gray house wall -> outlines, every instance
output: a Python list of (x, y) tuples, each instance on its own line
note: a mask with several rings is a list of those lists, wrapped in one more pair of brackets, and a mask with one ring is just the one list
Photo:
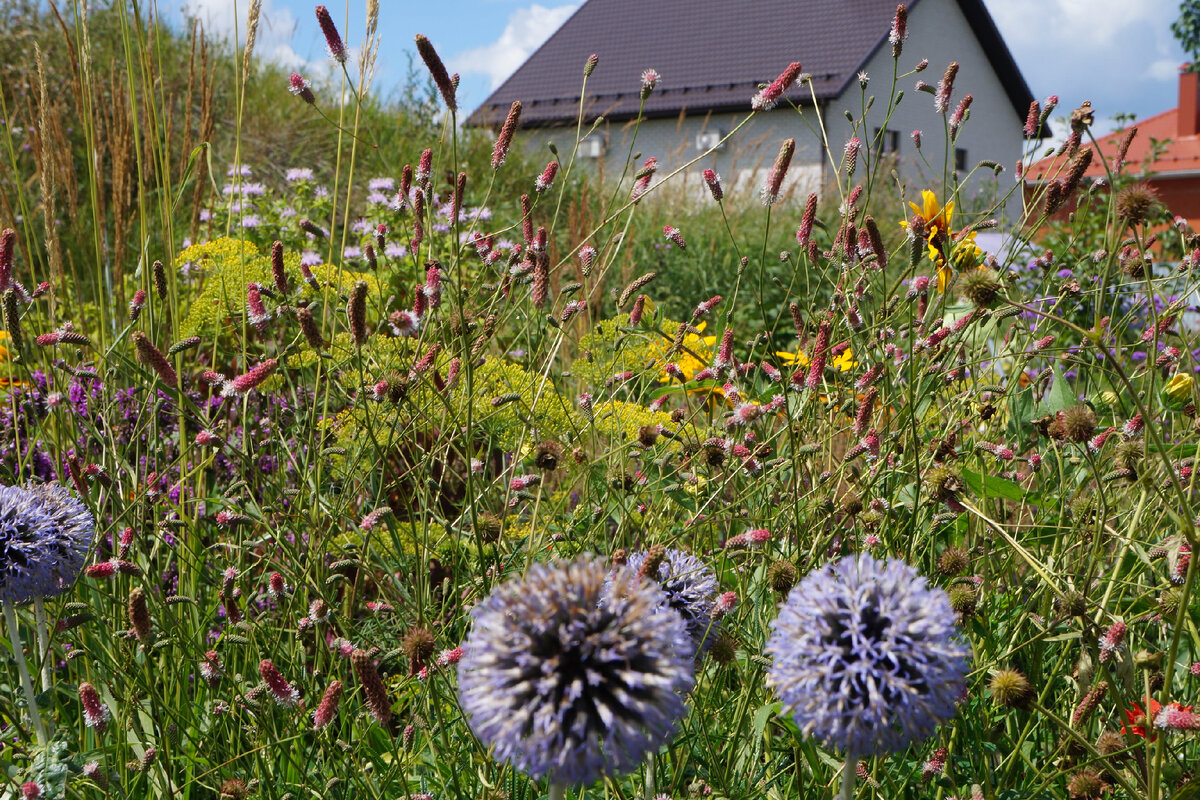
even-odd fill
[[(967, 92), (973, 95), (969, 121), (963, 128), (955, 147), (965, 149), (968, 172), (982, 159), (996, 160), (1006, 168), (998, 181), (971, 181), (984, 194), (979, 203), (994, 195), (996, 185), (1004, 192), (1015, 186), (1012, 167), (1021, 153), (1023, 117), (1017, 113), (955, 0), (922, 0), (910, 14), (908, 37), (900, 61), (901, 73), (911, 70), (923, 57), (931, 62), (923, 73), (900, 79), (896, 88), (905, 95), (885, 127), (898, 133), (897, 167), (902, 180), (908, 183), (907, 199), (919, 198), (921, 188), (940, 185), (947, 152), (942, 117), (934, 111), (934, 96), (914, 90), (918, 79), (936, 85), (950, 60), (960, 64), (950, 111)], [(660, 176), (697, 157), (704, 156), (686, 172), (685, 181), (701, 193), (700, 174), (707, 167), (719, 173), (728, 195), (748, 197), (758, 194), (781, 141), (792, 136), (798, 145), (784, 190), (794, 203), (802, 203), (808, 192), (820, 189), (834, 169), (825, 155), (817, 112), (810, 106), (797, 111), (788, 106), (757, 115), (719, 151), (706, 155), (696, 145), (697, 134), (707, 131), (727, 133), (746, 117), (744, 113), (695, 114), (666, 119), (643, 120), (637, 127), (633, 173), (649, 155), (658, 158)], [(864, 142), (884, 125), (893, 61), (886, 42), (868, 61), (866, 95), (877, 98), (857, 134)], [(577, 158), (577, 163), (591, 163), (609, 179), (620, 177), (634, 137), (634, 122), (604, 123), (595, 130), (605, 143), (605, 155), (599, 159)], [(820, 112), (834, 157), (840, 161), (842, 148), (853, 132), (843, 110), (861, 115), (862, 96), (858, 83), (853, 81), (839, 99), (823, 105)], [(565, 161), (575, 140), (575, 127), (532, 129), (524, 134), (526, 144), (550, 158), (546, 143), (552, 141)], [(921, 154), (916, 151), (910, 133), (918, 129), (923, 132)], [(662, 76), (662, 85), (669, 85), (671, 75)], [(954, 169), (954, 156), (949, 155), (949, 170)]]

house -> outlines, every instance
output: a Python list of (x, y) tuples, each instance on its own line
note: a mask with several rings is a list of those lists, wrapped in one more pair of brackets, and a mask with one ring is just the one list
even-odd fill
[[(465, 124), (499, 128), (514, 99), (523, 101), (521, 122), (526, 142), (540, 148), (552, 142), (565, 160), (574, 145), (585, 59), (594, 52), (600, 58), (582, 99), (584, 134), (599, 116), (604, 119), (581, 145), (580, 155), (611, 175), (620, 175), (632, 145), (635, 156), (656, 156), (661, 174), (703, 154), (743, 121), (760, 86), (774, 80), (790, 62), (800, 61), (813, 84), (793, 86), (774, 110), (760, 113), (719, 150), (703, 157), (688, 174), (696, 181), (704, 167), (717, 170), (727, 190), (758, 190), (782, 139), (795, 137), (797, 145), (789, 177), (794, 195), (819, 188), (833, 171), (821, 140), (822, 125), (835, 158), (852, 133), (844, 110), (860, 114), (865, 97), (876, 96), (860, 134), (872, 138), (876, 151), (894, 155), (901, 174), (911, 180), (939, 184), (947, 169), (970, 170), (982, 159), (995, 160), (1011, 171), (1022, 150), (1024, 120), (1033, 97), (981, 0), (909, 0), (908, 34), (899, 63), (903, 101), (884, 123), (894, 60), (888, 40), (897, 0), (589, 0), (469, 117)], [(933, 96), (913, 89), (920, 79), (936, 85), (951, 60), (960, 63), (951, 109), (965, 93), (973, 96), (969, 119), (947, 158), (942, 115), (935, 113)], [(642, 71), (651, 67), (661, 75), (638, 124)], [(919, 154), (912, 138), (913, 130), (924, 130)], [(923, 58), (930, 64), (920, 75), (910, 73)]]
[[(1191, 65), (1184, 64), (1180, 69), (1177, 107), (1132, 124), (1137, 128), (1124, 159), (1126, 175), (1147, 171), (1147, 181), (1172, 214), (1186, 218), (1193, 229), (1200, 229), (1200, 74), (1189, 70)], [(1032, 164), (1025, 170), (1025, 189), (1027, 199), (1032, 199), (1045, 181), (1054, 179), (1065, 173), (1066, 157), (1054, 154)], [(1083, 175), (1084, 180), (1107, 179), (1105, 164), (1112, 165), (1127, 128), (1098, 138), (1099, 152), (1104, 158), (1093, 157), (1090, 165)]]

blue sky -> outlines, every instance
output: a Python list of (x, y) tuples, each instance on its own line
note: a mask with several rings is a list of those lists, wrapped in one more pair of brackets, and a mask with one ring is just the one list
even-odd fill
[[(1168, 30), (1179, 9), (1175, 0), (984, 0), (1032, 90), (1040, 98), (1056, 92), (1061, 98), (1061, 107), (1068, 111), (1087, 98), (1093, 102), (1099, 121), (1119, 111), (1145, 117), (1177, 105), (1177, 68), (1186, 58)], [(385, 92), (405, 75), (415, 33), (430, 37), (451, 70), (461, 72), (460, 105), (472, 110), (579, 6), (578, 0), (421, 0), (380, 0), (380, 29), (383, 45), (375, 89)], [(315, 23), (314, 3), (297, 0), (265, 0), (257, 50), (310, 74), (326, 68), (323, 40)], [(250, 0), (165, 0), (160, 8), (170, 17), (179, 18), (178, 8), (185, 5), (208, 22), (210, 31), (229, 36), (236, 18), (244, 19)], [(327, 0), (327, 5), (350, 45), (362, 40), (366, 0)], [(646, 66), (652, 66), (653, 56), (648, 53)]]

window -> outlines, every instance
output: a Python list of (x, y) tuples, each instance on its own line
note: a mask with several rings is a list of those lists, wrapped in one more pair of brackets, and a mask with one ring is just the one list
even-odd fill
[(882, 155), (898, 153), (900, 138), (899, 131), (876, 128), (874, 134), (873, 141), (878, 142), (879, 152)]
[(962, 173), (967, 171), (968, 157), (966, 148), (955, 148), (955, 171)]

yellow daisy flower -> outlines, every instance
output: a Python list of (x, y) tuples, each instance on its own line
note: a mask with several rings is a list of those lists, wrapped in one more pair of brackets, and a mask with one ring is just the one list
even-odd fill
[[(914, 213), (925, 220), (929, 259), (938, 267), (938, 287), (940, 292), (944, 292), (953, 274), (951, 263), (960, 270), (972, 265), (982, 256), (982, 251), (975, 243), (976, 231), (971, 231), (954, 241), (951, 232), (955, 204), (952, 200), (941, 206), (935, 193), (929, 190), (922, 190), (922, 205), (908, 202)], [(908, 220), (899, 223), (906, 230), (909, 226)]]

